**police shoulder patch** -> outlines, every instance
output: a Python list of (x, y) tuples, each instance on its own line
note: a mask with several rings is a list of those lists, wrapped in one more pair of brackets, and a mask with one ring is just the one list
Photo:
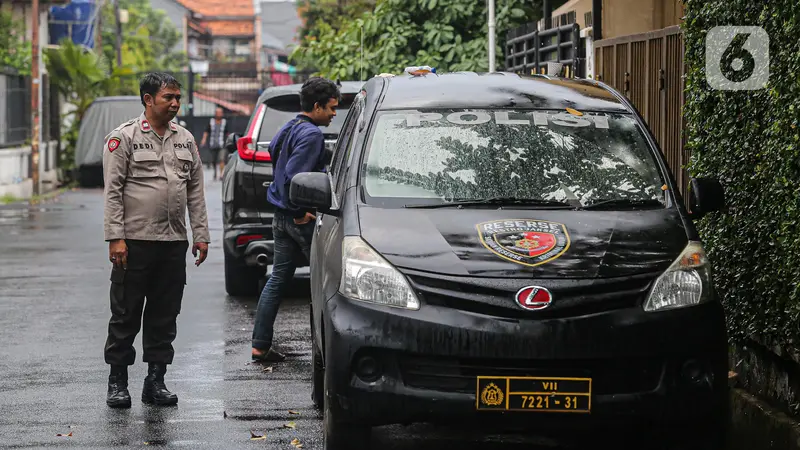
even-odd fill
[(120, 143), (120, 139), (115, 137), (108, 140), (107, 147), (110, 153), (111, 152), (112, 152), (118, 148)]

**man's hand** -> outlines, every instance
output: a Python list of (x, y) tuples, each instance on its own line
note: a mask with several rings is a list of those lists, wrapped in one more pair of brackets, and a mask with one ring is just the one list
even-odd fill
[(115, 267), (120, 268), (127, 269), (127, 258), (128, 252), (126, 242), (122, 239), (117, 239), (109, 242), (109, 258), (112, 263)]
[[(198, 242), (193, 245), (192, 252), (193, 256), (198, 257), (194, 265), (198, 266), (204, 262), (207, 256), (208, 250), (208, 243)], [(199, 252), (199, 258), (198, 255), (198, 250)]]
[(293, 219), (295, 224), (298, 225), (304, 225), (310, 222), (311, 221), (316, 219), (316, 216), (312, 214), (307, 212), (304, 217), (300, 218), (297, 218)]

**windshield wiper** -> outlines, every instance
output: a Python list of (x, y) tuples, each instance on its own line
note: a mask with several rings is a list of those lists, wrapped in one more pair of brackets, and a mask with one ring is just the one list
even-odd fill
[(533, 206), (557, 207), (566, 209), (574, 207), (567, 203), (553, 200), (537, 199), (529, 199), (513, 197), (491, 197), (493, 198), (470, 200), (465, 200), (431, 204), (414, 204), (404, 205), (405, 208), (439, 208), (465, 206), (494, 205), (510, 205)]
[(599, 209), (603, 208), (624, 207), (628, 208), (631, 207), (665, 207), (660, 201), (653, 199), (640, 200), (624, 199), (610, 199), (606, 200), (601, 200), (575, 209), (582, 210)]

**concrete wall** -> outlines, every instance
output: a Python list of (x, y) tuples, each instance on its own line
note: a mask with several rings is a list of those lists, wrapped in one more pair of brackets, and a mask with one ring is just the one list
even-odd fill
[[(602, 39), (617, 37), (656, 30), (679, 24), (684, 13), (684, 7), (681, 0), (603, 0), (602, 8), (603, 34)], [(571, 0), (552, 12), (554, 17), (572, 11), (576, 11), (576, 21), (582, 29), (586, 26), (584, 18), (585, 12), (592, 12), (592, 0)]]
[[(29, 176), (30, 170), (31, 146), (0, 149), (0, 197), (10, 195), (14, 197), (26, 199), (31, 197), (33, 192), (32, 180)], [(40, 145), (40, 178), (41, 186), (40, 193), (50, 192), (58, 187), (57, 156), (58, 141), (51, 141), (45, 145)]]

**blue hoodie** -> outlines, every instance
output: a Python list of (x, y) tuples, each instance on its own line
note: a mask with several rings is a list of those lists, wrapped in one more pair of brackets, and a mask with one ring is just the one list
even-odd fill
[[(290, 121), (282, 127), (271, 141), (269, 148), (270, 156), (275, 154), (275, 147), (285, 131), (289, 133), (284, 139), (278, 158), (275, 162), (274, 179), (267, 192), (267, 200), (281, 211), (296, 218), (301, 218), (308, 212), (314, 213), (312, 209), (302, 208), (292, 204), (289, 198), (289, 192), (291, 180), (296, 174), (304, 172), (324, 172), (325, 159), (324, 136), (320, 128), (305, 115), (299, 114), (296, 118)], [(298, 123), (290, 130), (289, 128)]]

